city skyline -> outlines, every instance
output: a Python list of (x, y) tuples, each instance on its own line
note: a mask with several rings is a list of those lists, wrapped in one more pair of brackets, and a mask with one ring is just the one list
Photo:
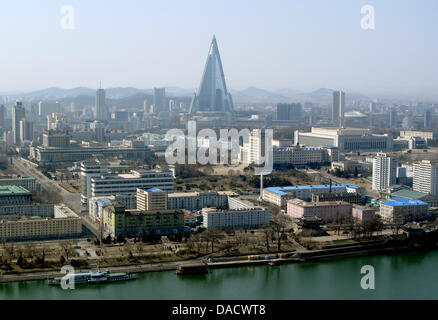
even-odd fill
[[(171, 10), (161, 13), (161, 4), (130, 1), (122, 7), (115, 2), (98, 2), (85, 6), (84, 1), (72, 1), (71, 5), (75, 10), (75, 30), (63, 30), (60, 26), (62, 1), (49, 4), (25, 4), (31, 14), (25, 14), (19, 26), (6, 15), (2, 16), (0, 26), (4, 29), (15, 28), (14, 35), (4, 34), (3, 41), (16, 49), (0, 53), (0, 58), (8, 63), (1, 67), (1, 72), (10, 76), (0, 81), (0, 92), (31, 91), (49, 87), (73, 88), (79, 86), (95, 87), (100, 79), (105, 79), (105, 87), (130, 86), (145, 88), (173, 86), (196, 89), (203, 66), (198, 63), (204, 59), (205, 45), (215, 33), (218, 38), (230, 88), (243, 88), (251, 86), (272, 89), (290, 88), (300, 90), (309, 90), (325, 87), (348, 91), (361, 91), (365, 93), (431, 93), (437, 89), (435, 57), (438, 51), (437, 45), (430, 40), (437, 28), (425, 24), (432, 17), (434, 5), (423, 1), (413, 4), (390, 1), (384, 3), (368, 2), (376, 9), (376, 30), (363, 30), (360, 25), (362, 17), (360, 10), (365, 3), (353, 3), (345, 1), (336, 6), (319, 1), (311, 4), (280, 1), (267, 8), (260, 1), (234, 3), (232, 14), (224, 4), (213, 3), (211, 10), (204, 10), (205, 4), (194, 0), (184, 4), (171, 1)], [(15, 4), (5, 4), (3, 12), (9, 12), (11, 16), (22, 8)], [(32, 45), (32, 53), (24, 49)], [(144, 11), (149, 19), (144, 19)]]

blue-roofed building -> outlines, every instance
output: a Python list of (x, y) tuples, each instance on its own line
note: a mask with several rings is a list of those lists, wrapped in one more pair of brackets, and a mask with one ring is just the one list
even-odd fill
[(426, 219), (429, 215), (429, 204), (423, 201), (414, 199), (410, 199), (398, 197), (394, 197), (389, 200), (385, 201), (380, 204), (380, 214), (382, 218), (390, 222), (394, 222), (398, 223), (420, 221)]
[(312, 201), (312, 195), (315, 194), (327, 193), (331, 192), (336, 193), (358, 193), (364, 196), (365, 194), (364, 189), (359, 186), (347, 184), (339, 184), (337, 185), (314, 185), (298, 186), (276, 187), (265, 188), (263, 191), (263, 200), (285, 209), (287, 205), (287, 201), (295, 198), (300, 199), (306, 201)]

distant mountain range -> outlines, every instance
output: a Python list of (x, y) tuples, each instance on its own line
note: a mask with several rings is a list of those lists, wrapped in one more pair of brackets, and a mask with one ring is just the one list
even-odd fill
[[(291, 102), (304, 102), (331, 103), (333, 89), (321, 88), (311, 92), (303, 92), (298, 90), (286, 88), (277, 91), (269, 91), (264, 89), (252, 87), (242, 90), (230, 90), (235, 103), (268, 103)], [(78, 97), (94, 96), (96, 89), (85, 87), (80, 87), (69, 89), (52, 87), (45, 89), (26, 93), (12, 94), (14, 98), (30, 101), (41, 100), (73, 100)], [(105, 89), (107, 98), (114, 100), (132, 100), (131, 97), (135, 100), (143, 98), (150, 98), (153, 94), (153, 89), (140, 89), (132, 87), (114, 87)], [(166, 87), (166, 95), (170, 97), (191, 97), (196, 90), (194, 89), (187, 89), (175, 87)], [(372, 100), (368, 97), (358, 93), (351, 93), (347, 92), (346, 95), (347, 100), (362, 100), (367, 101)]]

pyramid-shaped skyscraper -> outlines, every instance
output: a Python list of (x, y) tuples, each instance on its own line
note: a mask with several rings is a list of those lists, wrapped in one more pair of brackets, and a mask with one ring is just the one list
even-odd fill
[(211, 44), (198, 94), (195, 94), (192, 101), (190, 109), (190, 114), (194, 114), (197, 112), (215, 112), (219, 113), (224, 112), (233, 112), (234, 109), (231, 95), (228, 93), (226, 84), (221, 60), (216, 39), (214, 36)]

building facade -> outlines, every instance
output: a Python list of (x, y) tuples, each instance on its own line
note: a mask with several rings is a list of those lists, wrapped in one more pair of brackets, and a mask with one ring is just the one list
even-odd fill
[(352, 205), (349, 203), (340, 201), (336, 202), (308, 202), (298, 199), (294, 199), (287, 202), (287, 214), (290, 218), (294, 219), (298, 219), (310, 217), (316, 217), (327, 223), (345, 223), (350, 222), (352, 215)]
[(438, 168), (437, 164), (431, 161), (427, 160), (423, 160), (422, 162), (416, 163), (414, 165), (413, 190), (416, 191), (428, 194), (435, 196), (438, 196)]
[(391, 185), (395, 185), (397, 180), (397, 172), (398, 162), (387, 154), (383, 153), (378, 153), (376, 157), (373, 160), (373, 168), (372, 189), (374, 190), (381, 191), (386, 189), (390, 187)]

